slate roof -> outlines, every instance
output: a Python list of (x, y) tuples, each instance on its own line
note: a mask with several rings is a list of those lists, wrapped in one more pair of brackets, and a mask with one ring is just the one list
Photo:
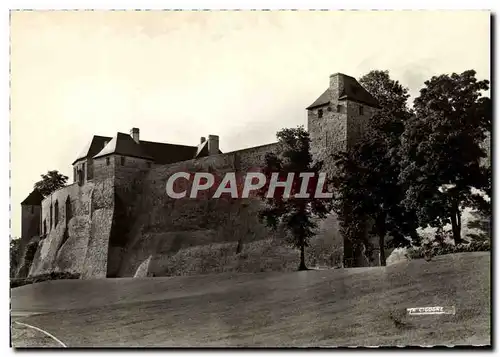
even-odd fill
[(155, 142), (144, 141), (140, 140), (140, 145), (142, 146), (145, 153), (152, 157), (156, 164), (166, 164), (183, 161), (189, 160), (194, 158), (196, 153), (197, 147), (195, 146), (190, 146), (171, 144)]
[(102, 150), (106, 141), (110, 141), (112, 138), (110, 137), (94, 135), (92, 139), (87, 144), (72, 164), (74, 164), (79, 160), (88, 158), (92, 158), (94, 156), (100, 151)]
[(157, 164), (166, 164), (194, 159), (194, 158), (208, 155), (207, 141), (199, 146), (190, 146), (155, 142), (140, 140), (138, 145), (129, 134), (122, 133), (117, 133), (116, 137), (110, 138), (109, 143), (104, 147), (104, 140), (100, 150), (92, 158), (97, 158), (112, 154), (115, 154), (152, 160)]
[[(333, 99), (342, 100), (349, 100), (368, 105), (376, 108), (380, 108), (378, 101), (365, 89), (361, 85), (354, 77), (348, 76), (344, 74), (339, 74), (339, 76), (342, 76), (342, 80), (339, 81), (341, 86), (339, 89), (339, 97)], [(310, 109), (330, 103), (331, 97), (331, 91), (329, 87), (317, 100), (305, 109)]]
[(136, 143), (130, 135), (123, 133), (118, 132), (116, 136), (112, 138), (106, 146), (92, 158), (97, 158), (105, 156), (112, 154), (116, 154), (125, 156), (134, 157), (153, 160), (153, 157), (147, 154), (143, 148), (141, 144)]
[(35, 188), (26, 198), (26, 199), (21, 202), (21, 205), (40, 205), (43, 199), (44, 199), (43, 195), (39, 192), (39, 190)]
[(330, 89), (327, 89), (319, 98), (318, 97), (314, 103), (313, 103), (308, 107), (305, 109), (311, 109), (320, 106), (330, 103)]

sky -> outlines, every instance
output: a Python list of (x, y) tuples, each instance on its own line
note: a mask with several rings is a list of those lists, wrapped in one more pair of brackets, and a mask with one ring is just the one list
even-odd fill
[(225, 12), (209, 11), (192, 12), (170, 11), (23, 11), (11, 13), (11, 222), (12, 236), (20, 237), (21, 201), (29, 194), (42, 173), (55, 169), (72, 178), (72, 162), (93, 135), (113, 136), (118, 132), (128, 133), (132, 127), (139, 127), (141, 140), (197, 145), (201, 136), (219, 135), (221, 151), (225, 152), (273, 142), (277, 131), (283, 128), (306, 124), (306, 109), (328, 86), (330, 74), (340, 72), (358, 78), (373, 69), (389, 70), (391, 77), (409, 88), (412, 98), (416, 97), (427, 79), (437, 75), (475, 69), (479, 79), (490, 79), (490, 13), (485, 11), (320, 11)]

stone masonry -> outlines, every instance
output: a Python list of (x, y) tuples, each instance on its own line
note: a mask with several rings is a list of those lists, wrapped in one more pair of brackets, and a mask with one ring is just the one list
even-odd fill
[[(181, 199), (175, 200), (168, 197), (165, 190), (168, 177), (178, 171), (209, 171), (222, 175), (227, 172), (246, 172), (253, 167), (261, 167), (266, 153), (277, 150), (276, 143), (225, 153), (219, 151), (219, 138), (214, 135), (201, 139), (199, 144), (192, 146), (165, 144), (140, 140), (139, 128), (133, 128), (130, 134), (119, 133), (114, 137), (94, 136), (74, 162), (74, 183), (58, 190), (42, 200), (27, 199), (23, 204), (22, 237), (24, 244), (35, 239), (40, 241), (29, 275), (32, 276), (54, 271), (78, 272), (82, 278), (133, 277), (139, 269), (144, 276), (144, 270), (154, 256), (171, 253), (188, 246), (247, 239), (258, 240), (268, 238), (269, 231), (256, 219), (261, 201), (249, 199), (245, 202), (226, 200)], [(371, 117), (378, 107), (377, 101), (352, 77), (337, 73), (330, 77), (329, 87), (307, 110), (312, 154), (315, 159), (325, 161), (324, 171), (330, 174), (335, 172), (332, 154), (342, 150), (347, 150), (362, 138)], [(344, 242), (344, 253), (355, 266), (369, 264), (354, 257), (348, 242)], [(235, 224), (238, 231), (235, 235)]]

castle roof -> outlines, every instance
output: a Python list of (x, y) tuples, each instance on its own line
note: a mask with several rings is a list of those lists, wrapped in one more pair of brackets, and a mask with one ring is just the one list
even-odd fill
[(40, 205), (42, 201), (44, 198), (43, 196), (38, 189), (35, 188), (26, 198), (26, 199), (21, 202), (21, 205)]
[(364, 88), (361, 85), (354, 77), (348, 76), (344, 74), (339, 73), (338, 75), (342, 77), (339, 81), (339, 85), (338, 98), (333, 98), (333, 91), (329, 88), (314, 102), (308, 107), (305, 109), (312, 109), (324, 105), (329, 104), (331, 100), (349, 100), (360, 103), (365, 104), (372, 107), (379, 108), (380, 106), (377, 100)]
[(136, 143), (130, 135), (123, 133), (118, 132), (116, 136), (111, 139), (104, 148), (96, 154), (93, 158), (97, 158), (105, 156), (112, 154), (116, 154), (120, 155), (140, 158), (153, 160), (153, 157), (147, 154), (143, 148), (141, 144)]
[(197, 146), (189, 146), (145, 141), (140, 140), (140, 144), (143, 148), (144, 152), (151, 156), (157, 164), (166, 164), (183, 161), (189, 160), (194, 158), (197, 150)]
[(101, 151), (104, 146), (105, 143), (110, 141), (112, 138), (110, 137), (94, 135), (92, 139), (87, 144), (72, 164), (74, 164), (78, 161), (82, 159), (92, 158), (94, 156), (100, 151)]
[(209, 155), (205, 144), (200, 148), (197, 146), (192, 146), (154, 142), (141, 140), (137, 144), (130, 135), (123, 133), (118, 133), (115, 137), (110, 139), (109, 143), (100, 151), (92, 157), (97, 158), (108, 155), (115, 154), (153, 160), (157, 164), (166, 164), (189, 160), (197, 157)]

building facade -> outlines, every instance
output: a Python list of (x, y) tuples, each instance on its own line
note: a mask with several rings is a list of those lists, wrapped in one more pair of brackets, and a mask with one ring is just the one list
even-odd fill
[[(24, 242), (39, 240), (39, 245), (29, 275), (35, 275), (55, 271), (77, 272), (84, 278), (133, 276), (140, 264), (155, 255), (165, 254), (184, 247), (235, 239), (229, 232), (228, 222), (236, 213), (245, 219), (245, 230), (256, 239), (265, 239), (267, 232), (256, 219), (260, 202), (245, 204), (243, 208), (223, 200), (207, 200), (171, 199), (165, 194), (166, 179), (175, 172), (185, 171), (243, 172), (262, 165), (266, 152), (277, 151), (277, 142), (223, 154), (219, 147), (219, 137), (215, 135), (201, 138), (197, 145), (189, 146), (168, 144), (141, 140), (139, 128), (132, 128), (130, 134), (118, 133), (113, 137), (94, 136), (73, 162), (73, 183), (44, 198), (33, 192), (22, 204), (22, 238)], [(330, 76), (329, 87), (308, 108), (307, 128), (311, 138), (311, 151), (315, 159), (324, 161), (327, 174), (335, 171), (333, 156), (336, 152), (347, 150), (360, 140), (369, 124), (370, 118), (379, 107), (376, 99), (361, 86), (355, 78), (339, 73)], [(352, 266), (365, 264), (353, 258), (349, 242), (345, 242), (344, 252)]]

